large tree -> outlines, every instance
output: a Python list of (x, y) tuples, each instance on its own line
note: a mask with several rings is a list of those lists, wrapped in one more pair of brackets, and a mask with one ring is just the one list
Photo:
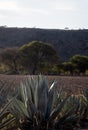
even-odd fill
[(34, 41), (32, 42), (24, 45), (20, 48), (20, 52), (22, 64), (26, 69), (31, 70), (32, 74), (36, 74), (35, 73), (38, 68), (40, 64), (41, 66), (41, 63), (45, 63), (46, 62), (51, 63), (53, 64), (54, 62), (55, 64), (58, 59), (58, 57), (56, 53), (56, 52), (53, 47), (49, 44), (44, 43), (39, 41)]

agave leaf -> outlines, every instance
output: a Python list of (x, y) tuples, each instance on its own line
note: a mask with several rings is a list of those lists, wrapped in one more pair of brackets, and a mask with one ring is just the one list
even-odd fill
[(80, 117), (82, 117), (85, 111), (85, 107), (83, 106), (81, 106), (80, 111)]
[(55, 125), (61, 126), (63, 123), (66, 123), (68, 118), (72, 115), (73, 115), (73, 112), (74, 108), (71, 108), (71, 109), (67, 111), (67, 112), (62, 115), (62, 117), (58, 118), (57, 119)]
[(33, 77), (29, 77), (31, 78), (27, 77), (27, 79), (25, 81), (26, 86), (27, 94), (28, 99), (30, 99), (30, 101), (34, 103), (34, 99), (35, 87), (35, 79), (34, 81)]
[(0, 113), (0, 117), (3, 116), (3, 115), (9, 108), (11, 104), (12, 101), (13, 103), (13, 99), (11, 99), (4, 107), (2, 111)]
[[(4, 97), (0, 95), (0, 102), (1, 104), (0, 105), (1, 105), (6, 102)], [(1, 107), (2, 106), (0, 106), (0, 107)]]
[(27, 110), (31, 119), (33, 118), (33, 116), (37, 111), (37, 110), (34, 104), (29, 100), (27, 102)]
[(10, 112), (13, 116), (14, 117), (17, 119), (15, 120), (19, 122), (19, 118), (20, 120), (21, 116), (18, 110), (15, 106), (11, 106), (9, 109)]
[(88, 105), (88, 101), (86, 97), (84, 95), (81, 99), (81, 100), (83, 104), (83, 105), (87, 107)]
[(78, 120), (79, 122), (78, 118), (79, 120), (79, 115), (75, 114), (72, 115), (66, 118), (66, 120), (64, 120), (64, 123), (69, 123), (67, 122), (72, 123), (76, 122), (76, 124)]
[(6, 122), (2, 123), (2, 120), (8, 115), (9, 115), (10, 112), (8, 111), (10, 107), (11, 103), (13, 100), (13, 99), (9, 101), (4, 107), (0, 113), (0, 119), (1, 123), (0, 124), (0, 128), (2, 128), (8, 124), (12, 119), (11, 117), (8, 121), (7, 119)]
[(24, 83), (22, 82), (21, 81), (20, 87), (18, 89), (18, 97), (25, 105), (27, 108), (27, 104), (26, 104), (28, 99), (27, 96), (26, 87)]
[(54, 106), (56, 99), (57, 94), (56, 87), (56, 82), (54, 81), (51, 86), (48, 92), (48, 103), (47, 110), (46, 117), (50, 117), (49, 116)]
[(58, 104), (57, 108), (54, 109), (50, 115), (50, 116), (48, 120), (49, 122), (54, 120), (64, 107), (69, 97), (67, 96), (64, 100), (64, 101), (60, 103), (62, 104)]
[(47, 109), (48, 95), (48, 83), (46, 79), (45, 77), (44, 79), (44, 77), (40, 75), (38, 78), (38, 82), (36, 83), (35, 94), (35, 105), (39, 112), (40, 111), (44, 116), (46, 113)]
[(4, 113), (2, 113), (4, 114), (0, 116), (0, 121), (6, 117), (6, 116), (10, 114), (10, 112), (8, 111)]
[[(39, 83), (38, 85), (39, 81), (39, 75), (37, 80), (35, 80), (35, 84), (34, 95), (34, 103), (37, 110), (38, 108), (38, 91)], [(32, 79), (34, 80), (33, 77)]]
[(20, 114), (26, 117), (30, 117), (29, 116), (26, 106), (25, 108), (25, 104), (19, 100), (15, 98), (14, 97), (14, 102), (12, 103), (14, 107), (18, 110)]
[(15, 119), (16, 118), (12, 117), (11, 118), (0, 124), (0, 129), (1, 129), (5, 127), (14, 121)]
[(34, 99), (35, 106), (38, 110), (38, 84), (36, 84), (35, 88)]
[(84, 89), (83, 92), (83, 93), (87, 100), (88, 102), (88, 89)]

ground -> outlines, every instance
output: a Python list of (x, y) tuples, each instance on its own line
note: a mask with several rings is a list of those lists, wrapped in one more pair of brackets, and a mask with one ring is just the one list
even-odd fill
[[(50, 85), (54, 80), (57, 81), (57, 87), (59, 91), (59, 88), (63, 88), (63, 90), (71, 93), (78, 94), (84, 89), (87, 88), (88, 90), (88, 77), (86, 76), (47, 76), (49, 83)], [(1, 86), (0, 84), (1, 88), (3, 85), (7, 87), (9, 90), (9, 87), (15, 88), (19, 86), (20, 81), (26, 77), (27, 76), (21, 75), (0, 75), (0, 82)]]

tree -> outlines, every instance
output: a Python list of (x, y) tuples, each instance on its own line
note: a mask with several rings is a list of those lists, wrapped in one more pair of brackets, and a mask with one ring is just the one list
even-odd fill
[(54, 49), (51, 45), (38, 41), (33, 41), (33, 42), (26, 44), (21, 47), (19, 51), (20, 51), (21, 58), (22, 64), (25, 68), (29, 70), (30, 68), (32, 72), (32, 74), (36, 74), (35, 73), (38, 69), (38, 68), (41, 64), (42, 63), (46, 62), (51, 63), (56, 63), (56, 62), (58, 59), (58, 57), (55, 50)]
[(75, 68), (75, 65), (71, 62), (64, 62), (62, 65), (64, 71), (69, 71), (71, 75), (72, 73), (72, 76)]
[(18, 50), (17, 48), (8, 48), (4, 49), (0, 55), (1, 59), (1, 62), (11, 70), (11, 71), (16, 72), (18, 71), (18, 67), (17, 69), (18, 65), (18, 61), (19, 57)]
[(88, 68), (88, 56), (79, 55), (75, 55), (69, 60), (74, 64), (75, 64), (77, 68), (75, 69), (77, 69), (82, 73), (84, 73)]

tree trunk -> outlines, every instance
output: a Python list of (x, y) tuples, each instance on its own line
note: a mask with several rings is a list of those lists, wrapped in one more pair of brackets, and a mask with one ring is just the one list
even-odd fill
[(16, 60), (13, 60), (14, 70), (15, 71), (17, 72), (18, 71), (17, 68)]
[(32, 71), (32, 74), (35, 75), (36, 70), (35, 66)]
[(37, 64), (34, 64), (32, 72), (33, 75), (35, 75), (37, 68)]

